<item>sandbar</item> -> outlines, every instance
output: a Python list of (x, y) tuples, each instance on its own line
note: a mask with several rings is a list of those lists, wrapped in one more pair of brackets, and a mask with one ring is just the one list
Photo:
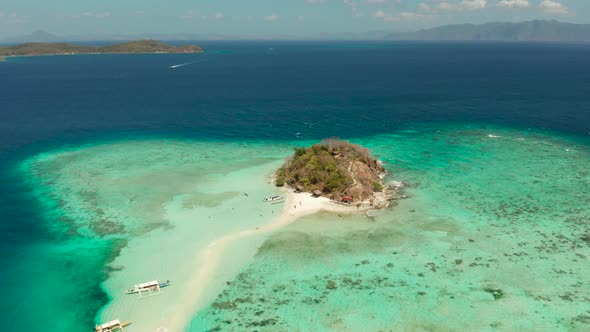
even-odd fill
[(301, 193), (289, 192), (287, 188), (284, 192), (286, 199), (282, 213), (270, 223), (263, 226), (245, 230), (223, 236), (213, 242), (199, 255), (191, 284), (185, 286), (184, 299), (177, 299), (181, 303), (186, 303), (185, 310), (178, 310), (168, 318), (167, 326), (161, 327), (161, 330), (182, 331), (196, 312), (207, 304), (207, 290), (214, 281), (217, 270), (222, 268), (221, 263), (227, 248), (234, 243), (247, 238), (267, 234), (280, 229), (300, 218), (317, 213), (321, 211), (340, 213), (352, 213), (365, 211), (365, 207), (350, 206), (338, 204), (325, 197), (314, 197), (308, 193)]

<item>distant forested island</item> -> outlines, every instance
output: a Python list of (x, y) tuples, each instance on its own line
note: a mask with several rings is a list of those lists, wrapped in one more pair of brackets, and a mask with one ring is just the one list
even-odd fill
[(90, 54), (125, 54), (148, 53), (200, 53), (204, 51), (201, 47), (194, 45), (176, 46), (153, 40), (140, 40), (136, 41), (132, 41), (103, 46), (98, 46), (78, 45), (66, 43), (26, 43), (18, 45), (0, 47), (0, 59), (5, 57), (22, 56), (53, 55)]

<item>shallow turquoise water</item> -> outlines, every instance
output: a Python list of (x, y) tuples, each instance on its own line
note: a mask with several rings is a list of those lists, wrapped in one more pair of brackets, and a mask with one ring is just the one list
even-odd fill
[(391, 178), (407, 180), (413, 186), (407, 191), (408, 198), (374, 219), (363, 216), (346, 217), (327, 214), (307, 218), (277, 233), (260, 248), (256, 257), (210, 306), (193, 320), (190, 331), (218, 330), (299, 331), (454, 331), (458, 330), (545, 331), (584, 331), (590, 328), (590, 298), (585, 290), (590, 287), (588, 258), (590, 254), (590, 204), (590, 149), (586, 143), (545, 133), (489, 127), (424, 125), (408, 131), (358, 141), (368, 146), (386, 162)]
[[(228, 233), (257, 226), (281, 212), (282, 206), (264, 204), (262, 198), (276, 191), (267, 178), (293, 148), (285, 143), (244, 142), (240, 143), (150, 139), (118, 141), (69, 148), (32, 157), (21, 164), (21, 172), (29, 181), (36, 199), (46, 207), (45, 225), (60, 241), (56, 243), (30, 249), (32, 254), (43, 253), (42, 261), (48, 264), (37, 268), (54, 272), (43, 275), (45, 282), (39, 283), (40, 274), (32, 274), (26, 298), (43, 292), (56, 308), (38, 313), (34, 319), (48, 319), (83, 294), (81, 311), (91, 307), (89, 301), (95, 300), (94, 307), (102, 307), (102, 290), (109, 295), (109, 304), (99, 312), (71, 312), (60, 329), (78, 329), (81, 324), (89, 325), (119, 318), (135, 322), (130, 330), (157, 329), (147, 322), (148, 328), (141, 324), (154, 312), (171, 314), (183, 310), (182, 305), (191, 299), (178, 300), (189, 286), (195, 255), (216, 239)], [(172, 279), (176, 287), (170, 288), (160, 304), (140, 302), (134, 297), (125, 295), (123, 291), (144, 280), (142, 278), (165, 280)], [(102, 282), (101, 289), (87, 286), (90, 279)], [(80, 322), (78, 317), (93, 317), (92, 322)], [(180, 309), (170, 303), (170, 296), (177, 299)], [(59, 274), (70, 271), (66, 280)], [(33, 308), (41, 303), (27, 301)]]
[[(588, 162), (574, 149), (562, 155), (550, 145), (575, 145), (590, 134), (590, 49), (587, 45), (376, 43), (295, 43), (269, 42), (207, 42), (200, 62), (175, 72), (168, 69), (170, 65), (194, 61), (191, 55), (139, 55), (20, 58), (0, 64), (2, 111), (0, 115), (0, 294), (0, 315), (9, 331), (46, 331), (48, 321), (57, 329), (76, 332), (91, 327), (112, 305), (107, 294), (124, 281), (119, 276), (129, 272), (111, 260), (123, 250), (138, 250), (137, 242), (159, 237), (171, 229), (169, 222), (160, 218), (171, 197), (176, 202), (193, 180), (215, 183), (226, 174), (247, 176), (252, 184), (256, 174), (289, 153), (289, 145), (300, 143), (294, 134), (313, 141), (332, 136), (348, 137), (371, 147), (387, 161), (393, 177), (413, 182), (408, 208), (399, 210), (398, 220), (415, 220), (425, 228), (407, 228), (408, 235), (419, 234), (435, 248), (412, 246), (425, 261), (407, 265), (412, 274), (399, 280), (423, 280), (412, 272), (433, 260), (432, 252), (446, 248), (445, 229), (462, 230), (459, 240), (484, 228), (488, 234), (499, 234), (493, 245), (508, 249), (521, 242), (537, 243), (557, 241), (548, 230), (548, 215), (555, 211), (555, 220), (564, 220), (564, 210), (569, 208), (571, 220), (567, 229), (556, 223), (555, 232), (574, 240), (587, 225), (586, 211), (575, 203), (585, 200), (582, 184), (588, 182), (583, 169), (576, 180), (571, 171)], [(223, 155), (236, 163), (227, 169), (222, 162), (204, 162), (205, 153), (185, 148), (146, 149), (140, 144), (127, 149), (108, 151), (123, 140), (179, 142), (228, 142), (236, 145), (245, 140), (263, 145), (254, 155)], [(492, 146), (468, 137), (486, 127), (493, 133), (501, 126), (514, 126), (521, 136), (532, 138), (537, 130), (550, 129), (542, 138), (552, 144), (529, 145), (526, 152), (498, 139)], [(565, 322), (550, 327), (580, 329), (573, 317), (584, 314), (579, 299), (558, 292), (555, 303), (572, 297), (564, 315), (549, 302), (540, 312), (551, 310)], [(194, 191), (200, 195), (187, 200), (186, 208), (207, 209), (221, 200), (230, 205), (242, 188), (222, 192)], [(530, 263), (530, 270), (540, 272), (524, 274), (517, 268), (509, 270), (536, 289), (553, 290), (542, 281), (557, 279), (543, 264)], [(428, 315), (449, 322), (457, 307), (449, 307), (437, 315), (421, 311), (400, 312), (408, 317)], [(563, 252), (560, 280), (577, 271), (578, 263)], [(480, 252), (482, 258), (494, 248), (478, 248), (486, 241), (460, 242), (456, 248)], [(302, 233), (318, 228), (335, 238), (329, 216), (324, 227), (302, 223)], [(540, 228), (544, 234), (528, 233), (514, 225), (521, 222)], [(362, 240), (355, 251), (381, 250)], [(377, 226), (396, 219), (388, 213), (374, 221)], [(368, 223), (354, 218), (348, 226), (363, 229)], [(31, 168), (21, 168), (23, 159), (41, 161)], [(214, 327), (208, 313), (195, 321)], [(471, 262), (459, 266), (476, 274), (484, 273), (470, 266)], [(539, 303), (523, 301), (523, 313)], [(343, 255), (343, 261), (334, 265), (341, 269), (352, 260)], [(268, 156), (265, 144), (280, 145)], [(501, 235), (504, 229), (516, 229), (512, 237)], [(145, 302), (128, 310), (139, 310), (153, 303)], [(49, 157), (69, 157), (55, 164)], [(296, 318), (310, 311), (304, 305)], [(455, 121), (464, 125), (439, 123), (435, 121)], [(354, 314), (341, 326), (351, 326)], [(500, 175), (488, 171), (492, 164)], [(120, 175), (135, 174), (128, 181)], [(463, 293), (465, 282), (456, 283)], [(555, 263), (557, 253), (547, 256)], [(445, 276), (450, 285), (456, 280)], [(232, 216), (224, 211), (217, 216)]]
[[(308, 217), (280, 231), (262, 244), (252, 262), (248, 255), (232, 263), (242, 271), (222, 289), (220, 294), (193, 319), (186, 331), (223, 330), (300, 331), (465, 330), (521, 330), (582, 331), (589, 327), (590, 300), (583, 290), (589, 287), (590, 183), (590, 150), (587, 140), (544, 132), (477, 125), (424, 124), (387, 134), (353, 141), (370, 148), (384, 163), (389, 172), (387, 180), (405, 180), (411, 184), (403, 200), (374, 217), (326, 214)], [(113, 302), (95, 318), (95, 323), (112, 318), (145, 317), (147, 311), (181, 296), (173, 291), (147, 305), (119, 298), (120, 290), (150, 272), (190, 274), (190, 249), (180, 237), (194, 231), (194, 243), (211, 241), (229, 230), (253, 226), (281, 210), (252, 210), (259, 197), (273, 189), (256, 188), (241, 170), (261, 168), (260, 183), (288, 155), (295, 144), (308, 142), (275, 143), (269, 142), (233, 143), (164, 139), (116, 141), (47, 153), (28, 159), (20, 166), (45, 213), (47, 226), (60, 242), (31, 248), (31, 254), (45, 253), (42, 284), (37, 273), (29, 273), (31, 287), (22, 293), (25, 299), (44, 292), (43, 300), (51, 298), (51, 309), (35, 313), (35, 319), (49, 319), (85, 291), (84, 304), (71, 311), (60, 329), (76, 329), (90, 301), (104, 302), (100, 289), (85, 287), (89, 280), (104, 281)], [(149, 265), (140, 260), (152, 250), (166, 252), (158, 245), (166, 243), (171, 252), (164, 257), (154, 256)], [(209, 222), (221, 218), (219, 226), (190, 226), (192, 217)], [(131, 251), (118, 260), (110, 261), (130, 244)], [(65, 281), (61, 271), (78, 269)], [(141, 320), (128, 330), (144, 329)], [(174, 241), (185, 250), (175, 255)], [(241, 191), (251, 191), (252, 203)], [(139, 243), (145, 237), (152, 246)]]

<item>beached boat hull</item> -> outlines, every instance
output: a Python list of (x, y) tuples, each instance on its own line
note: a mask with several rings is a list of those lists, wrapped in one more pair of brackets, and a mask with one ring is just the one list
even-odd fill
[(274, 196), (272, 197), (268, 197), (264, 199), (264, 202), (271, 203), (284, 201), (285, 199), (285, 197), (279, 196)]
[[(141, 292), (146, 292), (148, 291), (147, 287), (146, 289), (133, 288), (135, 289), (130, 289), (125, 292), (127, 294), (137, 294)], [(158, 285), (160, 288), (164, 288), (169, 286), (173, 283), (169, 281), (166, 282)], [(154, 287), (150, 289), (157, 289)]]

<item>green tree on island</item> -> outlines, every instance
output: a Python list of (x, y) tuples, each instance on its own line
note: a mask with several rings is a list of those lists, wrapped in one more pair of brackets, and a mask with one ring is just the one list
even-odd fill
[(319, 194), (335, 199), (350, 195), (356, 202), (373, 197), (374, 193), (383, 190), (382, 177), (386, 172), (381, 163), (372, 157), (369, 150), (358, 145), (338, 139), (327, 139), (308, 148), (296, 147), (294, 153), (277, 172), (275, 182), (277, 186), (287, 185), (301, 191)]

